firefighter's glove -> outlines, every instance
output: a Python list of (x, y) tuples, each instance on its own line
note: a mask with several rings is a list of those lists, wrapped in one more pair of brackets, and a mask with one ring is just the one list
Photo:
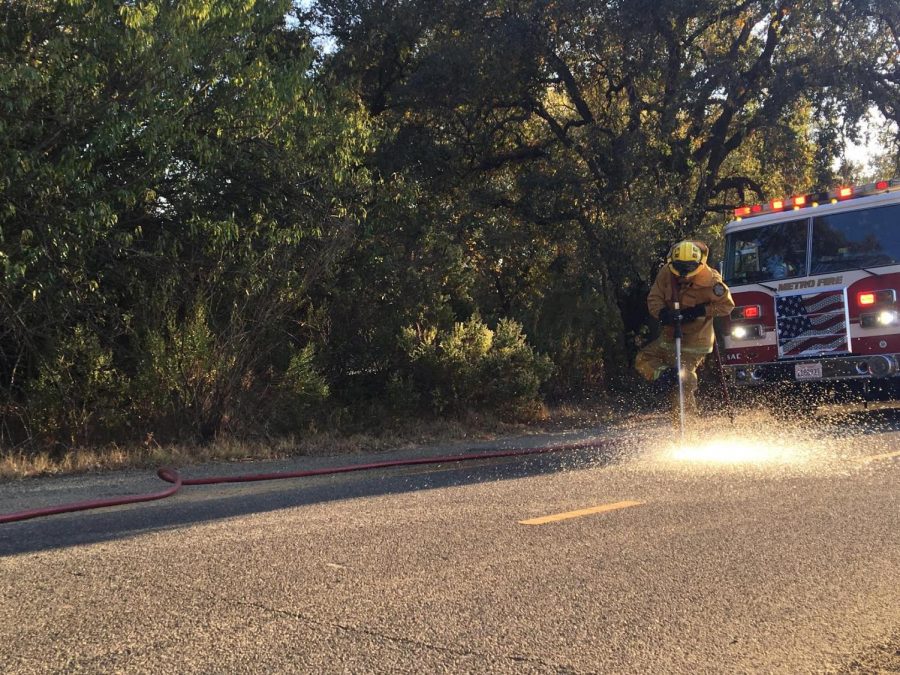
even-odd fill
[(686, 307), (681, 310), (682, 317), (684, 321), (692, 321), (697, 319), (706, 317), (706, 305), (709, 303), (705, 303), (692, 307)]
[(664, 325), (674, 325), (676, 322), (684, 319), (684, 314), (668, 307), (663, 307), (659, 313), (659, 321)]

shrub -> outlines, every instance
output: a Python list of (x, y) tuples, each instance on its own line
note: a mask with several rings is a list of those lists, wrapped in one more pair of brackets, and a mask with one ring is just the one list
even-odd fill
[(37, 376), (28, 385), (25, 427), (29, 437), (34, 441), (52, 446), (67, 446), (80, 445), (101, 441), (106, 434), (113, 433), (125, 423), (122, 403), (127, 387), (127, 380), (114, 368), (111, 352), (102, 346), (95, 332), (83, 325), (76, 325), (69, 336), (61, 336), (53, 343), (52, 356), (39, 364)]
[(164, 330), (149, 331), (144, 340), (144, 359), (135, 392), (135, 399), (141, 401), (139, 416), (145, 420), (159, 437), (196, 437), (204, 440), (216, 430), (223, 415), (235, 359), (218, 341), (209, 324), (208, 312), (204, 301), (196, 301), (182, 320), (169, 311)]
[(476, 406), (507, 414), (514, 414), (532, 406), (538, 400), (540, 385), (551, 375), (552, 367), (548, 357), (535, 353), (523, 334), (521, 325), (510, 319), (502, 319), (493, 331), (476, 316), (455, 325), (449, 331), (441, 332), (432, 327), (407, 327), (402, 332), (401, 345), (406, 361), (392, 382), (392, 396), (396, 403), (430, 408), (436, 412), (459, 412)]
[(309, 422), (321, 406), (330, 396), (329, 386), (315, 365), (315, 353), (311, 344), (296, 351), (291, 355), (287, 370), (281, 378), (275, 394), (268, 426), (276, 433), (286, 433), (298, 431), (305, 423)]

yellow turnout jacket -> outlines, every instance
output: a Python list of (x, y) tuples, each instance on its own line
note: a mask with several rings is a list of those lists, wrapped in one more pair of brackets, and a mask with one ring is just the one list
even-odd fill
[[(730, 291), (723, 281), (721, 275), (714, 269), (704, 263), (695, 275), (685, 279), (681, 279), (672, 274), (667, 265), (661, 268), (652, 286), (647, 299), (649, 312), (654, 318), (659, 319), (659, 313), (665, 306), (673, 309), (676, 297), (682, 309), (708, 303), (705, 308), (706, 316), (695, 320), (683, 322), (683, 347), (708, 353), (713, 350), (714, 340), (713, 317), (728, 315), (735, 306)], [(667, 340), (674, 340), (674, 327), (664, 325), (664, 335)]]

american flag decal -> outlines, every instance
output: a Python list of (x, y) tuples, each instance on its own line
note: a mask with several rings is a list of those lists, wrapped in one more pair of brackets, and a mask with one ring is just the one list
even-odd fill
[(776, 320), (779, 356), (783, 358), (816, 356), (825, 353), (849, 353), (849, 338), (845, 294), (843, 290), (830, 291), (800, 295), (776, 297)]

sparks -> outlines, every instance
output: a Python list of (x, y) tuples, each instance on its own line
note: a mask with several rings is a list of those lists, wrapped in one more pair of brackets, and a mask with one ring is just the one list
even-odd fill
[(808, 454), (804, 448), (762, 439), (754, 440), (732, 437), (725, 437), (698, 443), (687, 442), (673, 445), (666, 450), (664, 454), (671, 461), (713, 464), (792, 464), (805, 461)]

